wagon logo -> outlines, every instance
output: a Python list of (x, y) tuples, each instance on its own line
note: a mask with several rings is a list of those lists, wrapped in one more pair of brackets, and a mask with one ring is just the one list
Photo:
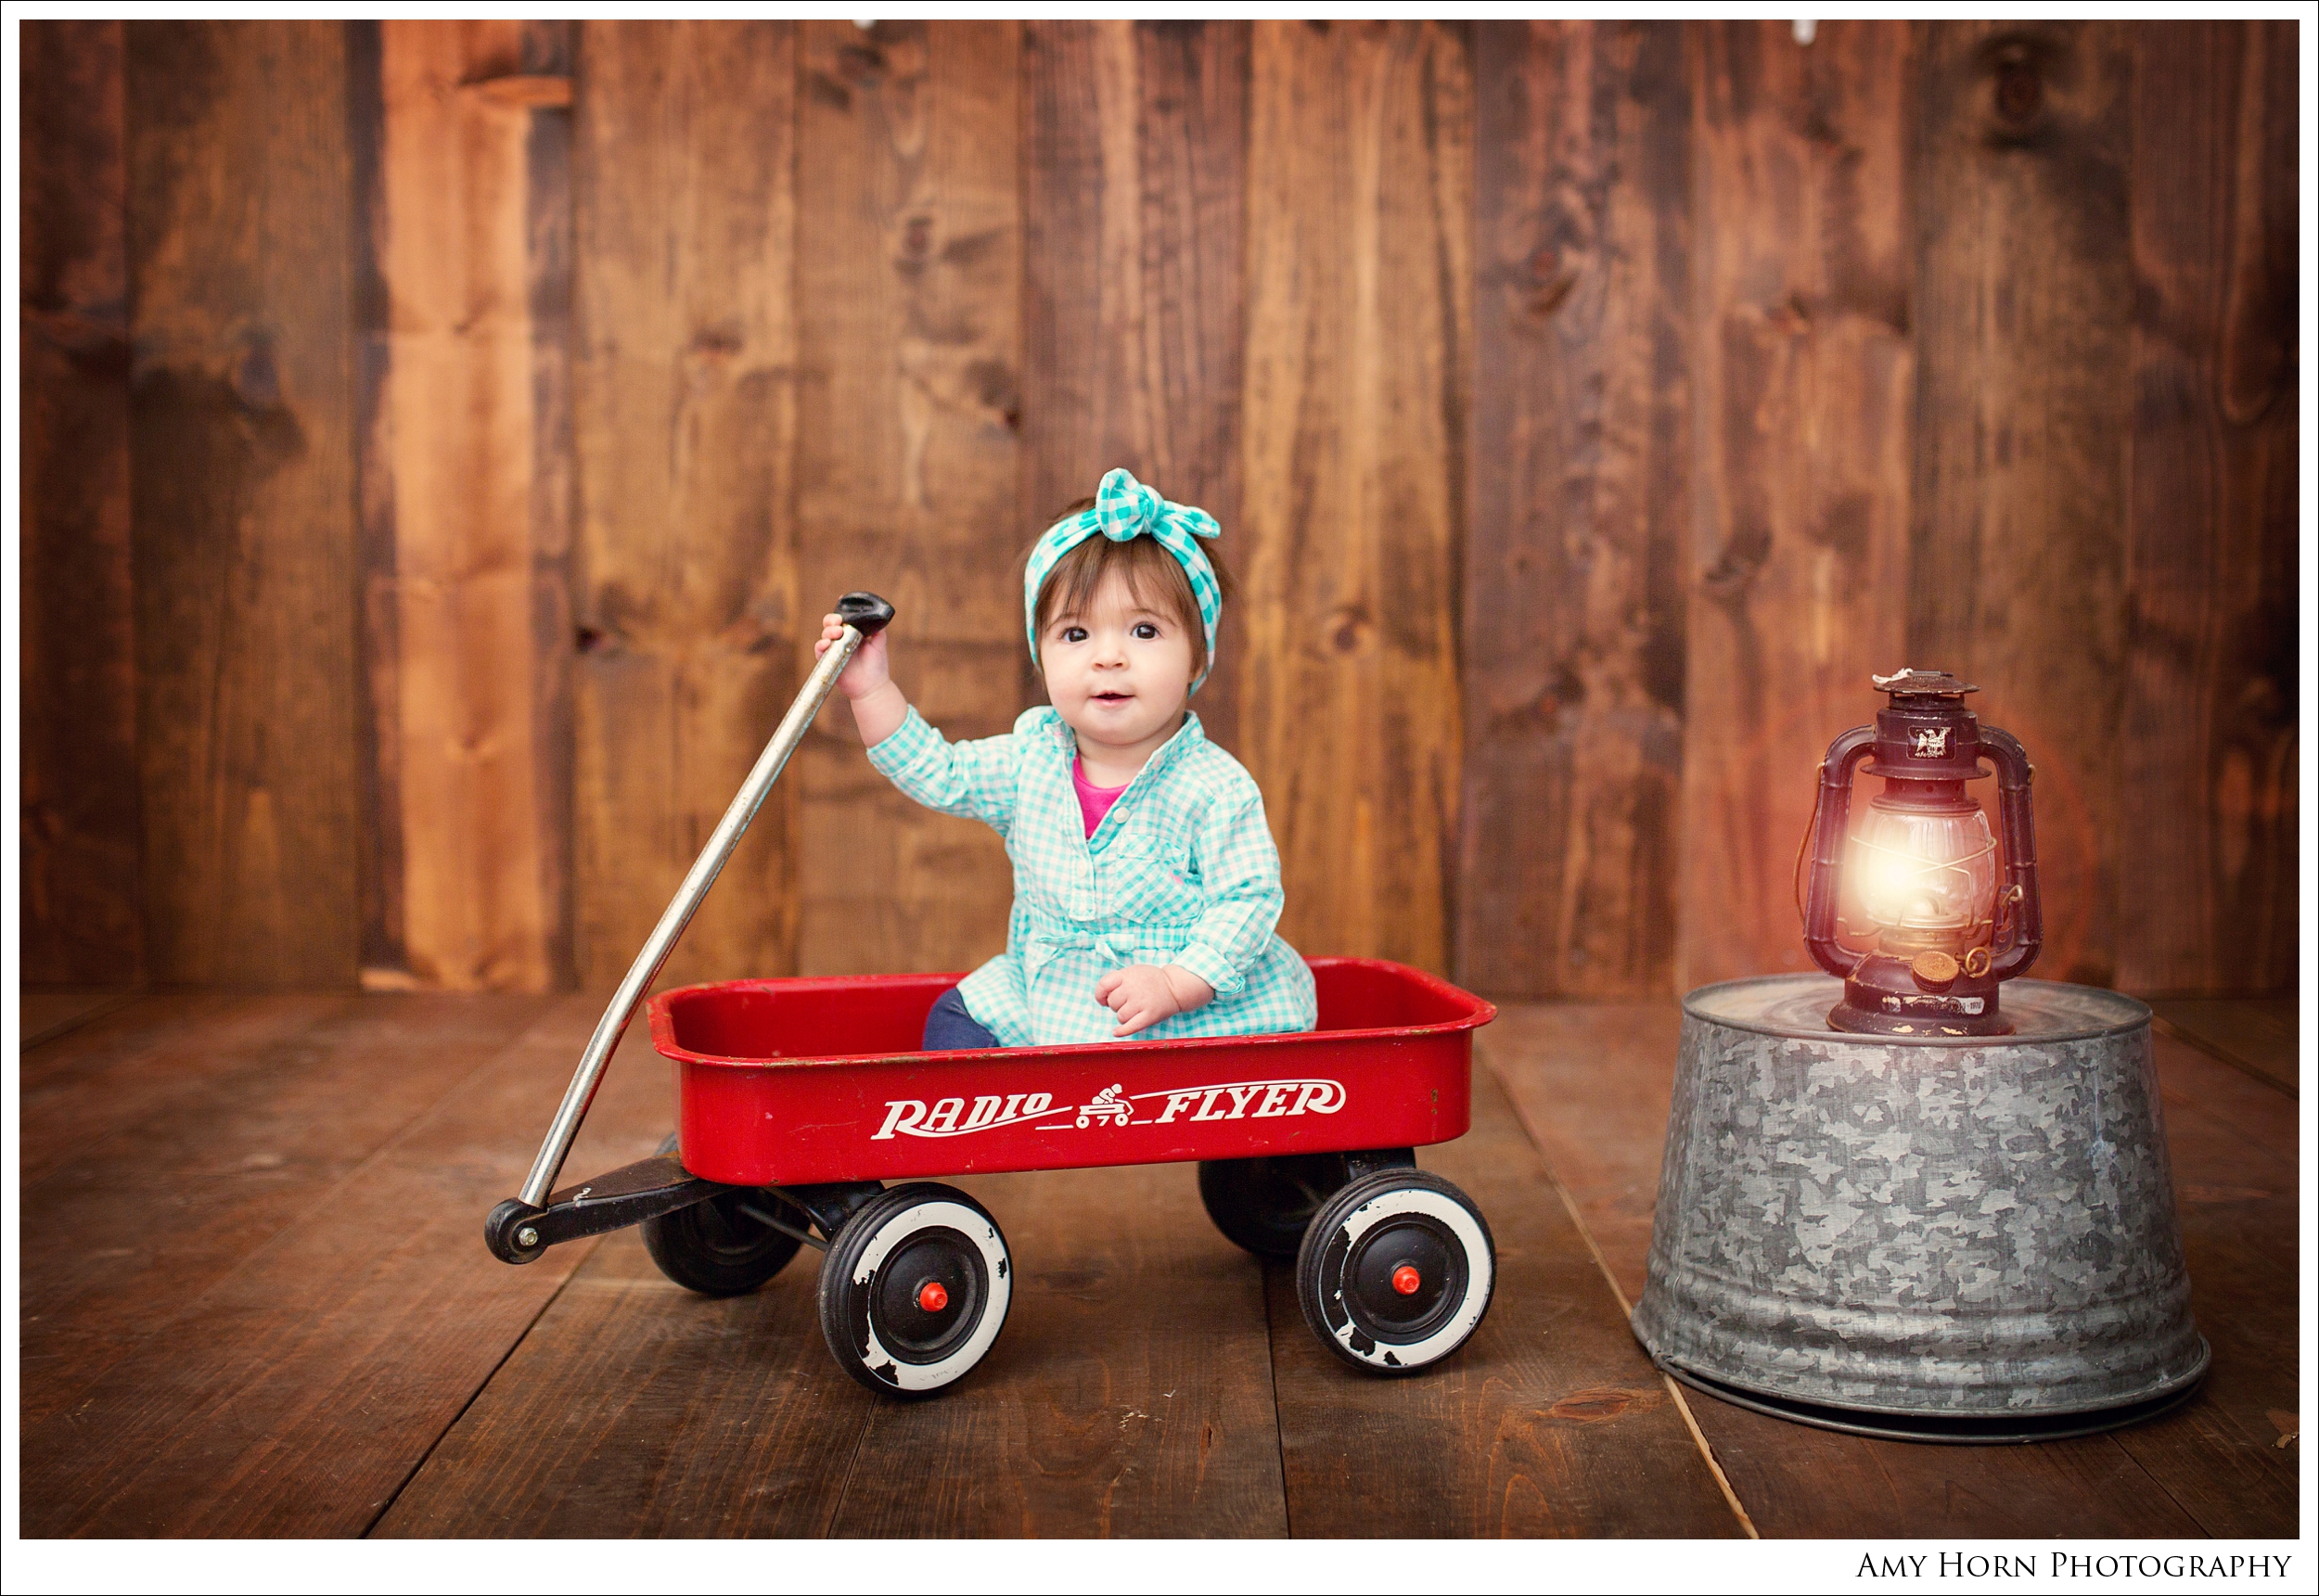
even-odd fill
[(924, 1100), (888, 1100), (886, 1120), (871, 1140), (888, 1140), (902, 1135), (923, 1138), (948, 1138), (1033, 1120), (1042, 1130), (1084, 1130), (1094, 1126), (1125, 1126), (1139, 1117), (1138, 1104), (1157, 1103), (1159, 1111), (1144, 1121), (1150, 1124), (1298, 1117), (1309, 1114), (1334, 1114), (1344, 1106), (1349, 1096), (1341, 1082), (1332, 1079), (1300, 1078), (1224, 1083), (1126, 1094), (1116, 1081), (1079, 1106), (1057, 1106), (1049, 1092), (988, 1095), (946, 1097), (929, 1104)]
[(1095, 1100), (1082, 1107), (1074, 1123), (1076, 1129), (1085, 1129), (1093, 1122), (1105, 1122), (1123, 1125), (1133, 1118), (1134, 1111), (1131, 1101), (1121, 1099), (1121, 1085), (1115, 1083), (1096, 1094)]

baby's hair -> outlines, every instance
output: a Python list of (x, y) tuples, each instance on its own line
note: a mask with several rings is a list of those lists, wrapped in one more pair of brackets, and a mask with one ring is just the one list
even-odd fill
[[(1041, 637), (1058, 619), (1085, 613), (1108, 572), (1118, 568), (1135, 602), (1158, 612), (1172, 615), (1185, 630), (1191, 645), (1193, 676), (1197, 680), (1208, 668), (1206, 637), (1198, 605), (1182, 564), (1152, 537), (1140, 536), (1120, 543), (1099, 534), (1087, 538), (1061, 557), (1049, 572), (1040, 591), (1034, 611), (1034, 628)], [(1210, 542), (1201, 550), (1214, 570), (1220, 594), (1228, 599), (1235, 586)], [(1066, 507), (1050, 520), (1049, 525), (1095, 508), (1097, 501), (1088, 497)]]

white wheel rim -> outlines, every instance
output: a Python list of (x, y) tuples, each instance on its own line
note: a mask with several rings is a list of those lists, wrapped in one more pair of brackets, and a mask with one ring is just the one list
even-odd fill
[(878, 1227), (854, 1267), (850, 1280), (857, 1286), (868, 1287), (879, 1265), (902, 1242), (921, 1230), (946, 1226), (963, 1234), (981, 1253), (986, 1268), (985, 1300), (981, 1316), (968, 1338), (951, 1354), (933, 1363), (914, 1363), (902, 1360), (881, 1346), (865, 1302), (861, 1314), (868, 1348), (861, 1355), (865, 1365), (874, 1371), (890, 1371), (891, 1383), (904, 1390), (929, 1390), (960, 1378), (980, 1360), (998, 1335), (1011, 1299), (1011, 1276), (1006, 1246), (995, 1224), (986, 1216), (953, 1199), (929, 1199), (900, 1211)]
[[(1487, 1240), (1471, 1212), (1448, 1195), (1421, 1187), (1393, 1188), (1366, 1201), (1341, 1222), (1348, 1260), (1362, 1235), (1378, 1224), (1405, 1214), (1421, 1214), (1441, 1221), (1457, 1238), (1466, 1255), (1467, 1283), (1456, 1313), (1438, 1332), (1414, 1344), (1377, 1342), (1354, 1321), (1350, 1307), (1344, 1303), (1341, 1265), (1336, 1279), (1322, 1283), (1345, 1315), (1345, 1323), (1331, 1328), (1333, 1336), (1351, 1355), (1377, 1367), (1415, 1368), (1432, 1362), (1454, 1350), (1471, 1333), (1486, 1309), (1493, 1282), (1493, 1263)], [(1366, 1351), (1353, 1345), (1356, 1334), (1371, 1343)]]

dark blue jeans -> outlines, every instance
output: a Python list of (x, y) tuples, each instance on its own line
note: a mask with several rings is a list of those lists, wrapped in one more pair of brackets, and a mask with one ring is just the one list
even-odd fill
[(922, 1045), (923, 1051), (950, 1051), (993, 1048), (999, 1045), (995, 1036), (972, 1017), (963, 1002), (958, 987), (946, 990), (936, 1001), (926, 1022)]

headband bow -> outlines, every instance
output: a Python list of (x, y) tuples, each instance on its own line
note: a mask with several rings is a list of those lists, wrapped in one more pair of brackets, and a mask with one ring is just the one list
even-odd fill
[(1219, 524), (1204, 510), (1170, 502), (1122, 468), (1114, 468), (1102, 478), (1094, 509), (1068, 517), (1049, 529), (1034, 546), (1024, 572), (1026, 632), (1034, 664), (1039, 660), (1036, 619), (1038, 594), (1058, 560), (1096, 532), (1119, 543), (1147, 534), (1177, 560), (1186, 574), (1201, 619), (1206, 646), (1207, 666), (1190, 686), (1195, 693), (1214, 664), (1222, 594), (1215, 574), (1198, 541), (1220, 536)]

